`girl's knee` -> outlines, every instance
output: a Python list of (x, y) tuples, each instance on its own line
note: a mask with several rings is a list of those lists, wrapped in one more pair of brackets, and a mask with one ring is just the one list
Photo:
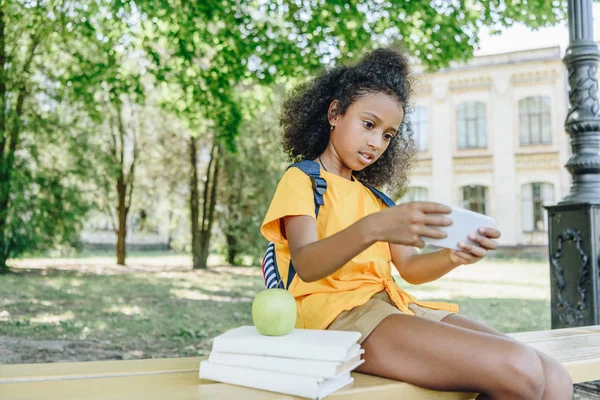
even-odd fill
[(537, 354), (532, 348), (520, 345), (514, 345), (510, 350), (504, 354), (502, 364), (499, 370), (499, 374), (501, 381), (499, 389), (499, 393), (503, 393), (507, 398), (522, 399), (541, 399), (545, 391), (546, 382), (544, 369), (542, 363)]
[(553, 362), (545, 365), (546, 372), (545, 381), (545, 389), (544, 400), (555, 399), (560, 400), (573, 399), (573, 383), (571, 377), (563, 366), (557, 362)]

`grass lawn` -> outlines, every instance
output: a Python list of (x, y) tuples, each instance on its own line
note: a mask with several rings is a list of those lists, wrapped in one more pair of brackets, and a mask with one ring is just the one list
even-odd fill
[[(129, 257), (127, 267), (116, 266), (112, 257), (98, 257), (58, 259), (32, 259), (13, 262), (15, 273), (0, 277), (0, 344), (0, 363), (13, 363), (172, 357), (206, 355), (210, 350), (211, 338), (234, 327), (251, 323), (251, 302), (254, 295), (263, 289), (260, 268), (216, 266), (204, 271), (190, 271), (191, 259), (186, 255), (153, 257)], [(550, 312), (549, 267), (545, 262), (490, 260), (478, 264), (459, 268), (440, 280), (426, 285), (412, 286), (399, 280), (399, 284), (421, 300), (451, 301), (459, 304), (462, 314), (506, 332), (550, 329)]]

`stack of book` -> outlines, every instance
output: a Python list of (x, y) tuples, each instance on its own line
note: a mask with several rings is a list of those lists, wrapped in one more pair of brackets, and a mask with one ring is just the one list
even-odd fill
[(350, 372), (365, 361), (360, 356), (365, 352), (357, 342), (361, 335), (359, 332), (295, 329), (290, 334), (283, 336), (265, 336), (260, 334), (254, 326), (243, 326), (224, 333), (214, 339), (209, 359), (201, 362), (199, 374), (200, 378), (314, 399), (320, 399), (353, 382)]

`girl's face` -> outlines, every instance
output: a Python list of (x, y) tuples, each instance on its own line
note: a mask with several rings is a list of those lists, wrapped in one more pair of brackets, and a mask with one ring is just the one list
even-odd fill
[(353, 171), (361, 170), (377, 161), (388, 147), (390, 142), (397, 134), (404, 117), (404, 113), (401, 104), (393, 98), (383, 93), (372, 93), (360, 98), (349, 107), (344, 115), (333, 116), (332, 110), (337, 106), (335, 101), (330, 105), (329, 121), (334, 127), (330, 136), (330, 142), (343, 165)]

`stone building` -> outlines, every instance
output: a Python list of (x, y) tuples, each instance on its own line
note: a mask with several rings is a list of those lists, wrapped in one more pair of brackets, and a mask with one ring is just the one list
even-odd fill
[(547, 219), (543, 204), (554, 204), (569, 192), (571, 176), (564, 167), (570, 155), (569, 138), (563, 127), (568, 107), (567, 73), (559, 46), (532, 50), (477, 57), (466, 64), (456, 65), (434, 73), (418, 72), (414, 111), (412, 118), (418, 150), (418, 161), (411, 175), (410, 188), (400, 201), (425, 200), (465, 207), (495, 217), (503, 235), (500, 241), (501, 246), (539, 246), (547, 244)]

